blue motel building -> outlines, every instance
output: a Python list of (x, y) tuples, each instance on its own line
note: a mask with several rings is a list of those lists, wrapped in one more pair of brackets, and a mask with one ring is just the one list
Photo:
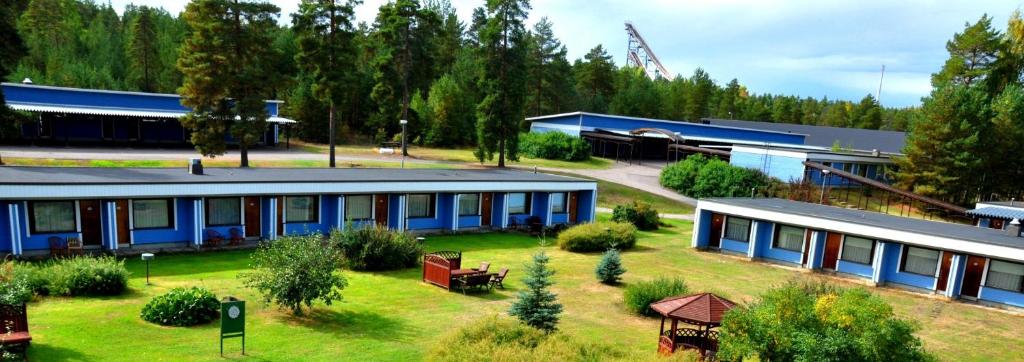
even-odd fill
[(692, 244), (694, 248), (715, 250), (756, 260), (856, 278), (876, 286), (889, 286), (956, 299), (966, 299), (999, 306), (1024, 307), (1024, 243), (1018, 222), (1004, 230), (900, 217), (878, 213), (780, 199), (758, 198), (717, 198), (700, 200), (697, 206)]
[(526, 224), (529, 218), (544, 225), (587, 223), (594, 220), (597, 190), (595, 181), (547, 174), (499, 169), (355, 169), (195, 168), (122, 168), (0, 167), (0, 251), (18, 256), (43, 256), (49, 253), (52, 240), (78, 238), (87, 250), (118, 252), (189, 247), (200, 248), (209, 243), (211, 235), (239, 235), (248, 240), (274, 240), (284, 235), (329, 233), (334, 228), (377, 226), (418, 233), (433, 233), (504, 229)]

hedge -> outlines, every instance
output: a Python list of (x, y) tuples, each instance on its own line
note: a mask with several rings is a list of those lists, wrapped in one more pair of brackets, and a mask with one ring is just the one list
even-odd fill
[(616, 248), (622, 250), (633, 248), (637, 240), (636, 234), (637, 228), (631, 224), (616, 222), (601, 222), (576, 225), (561, 232), (556, 240), (561, 249), (576, 252), (585, 252), (604, 251), (610, 248)]
[(556, 131), (548, 132), (531, 132), (520, 135), (519, 140), (519, 150), (521, 154), (527, 157), (569, 161), (583, 161), (590, 158), (591, 150), (591, 145), (581, 138)]

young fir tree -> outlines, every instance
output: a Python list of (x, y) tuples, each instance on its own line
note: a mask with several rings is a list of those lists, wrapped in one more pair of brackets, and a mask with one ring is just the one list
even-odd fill
[(562, 305), (558, 302), (555, 294), (551, 293), (548, 289), (554, 282), (550, 279), (554, 274), (553, 270), (548, 269), (547, 264), (550, 258), (542, 251), (534, 255), (532, 264), (527, 265), (527, 277), (522, 280), (528, 289), (519, 292), (517, 300), (512, 304), (509, 314), (517, 318), (524, 323), (533, 327), (549, 332), (555, 330), (559, 319), (559, 315), (562, 311)]
[(603, 255), (596, 269), (596, 274), (597, 278), (601, 283), (608, 284), (618, 284), (621, 279), (621, 275), (627, 271), (622, 267), (620, 254), (616, 248), (609, 248)]

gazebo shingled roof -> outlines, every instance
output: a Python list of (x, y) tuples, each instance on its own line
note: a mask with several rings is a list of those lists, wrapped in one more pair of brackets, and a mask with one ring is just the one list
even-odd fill
[(695, 295), (669, 297), (661, 300), (650, 305), (651, 308), (665, 317), (684, 321), (691, 324), (704, 325), (719, 325), (725, 312), (735, 307), (736, 303), (710, 293), (693, 294)]

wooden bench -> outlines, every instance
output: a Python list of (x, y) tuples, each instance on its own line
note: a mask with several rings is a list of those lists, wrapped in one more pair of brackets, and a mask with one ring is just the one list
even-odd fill
[(12, 305), (0, 304), (0, 335), (0, 345), (15, 351), (19, 352), (24, 356), (27, 347), (30, 343), (32, 339), (28, 329), (27, 312), (25, 304), (17, 305)]

